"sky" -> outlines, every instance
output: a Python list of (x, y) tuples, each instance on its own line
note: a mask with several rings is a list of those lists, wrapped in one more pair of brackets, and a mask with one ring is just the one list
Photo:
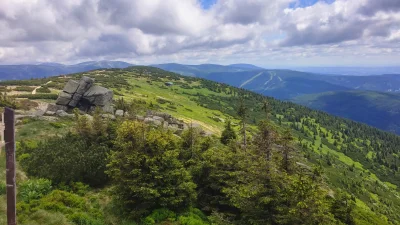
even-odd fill
[(222, 64), (249, 63), (266, 67), (323, 66), (400, 66), (400, 0), (65, 0), (61, 1), (47, 0), (0, 0), (0, 64), (33, 64), (47, 62), (54, 62), (70, 64), (90, 60), (120, 60), (136, 64), (175, 63), (195, 64), (210, 63)]

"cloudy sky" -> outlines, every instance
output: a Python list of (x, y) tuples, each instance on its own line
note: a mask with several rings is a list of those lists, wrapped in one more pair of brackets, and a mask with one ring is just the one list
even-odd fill
[(262, 66), (400, 66), (400, 0), (62, 0), (0, 0), (0, 64), (15, 64), (49, 62), (72, 63), (90, 60), (121, 60), (138, 64), (146, 64), (172, 62), (197, 64), (204, 63), (251, 63)]

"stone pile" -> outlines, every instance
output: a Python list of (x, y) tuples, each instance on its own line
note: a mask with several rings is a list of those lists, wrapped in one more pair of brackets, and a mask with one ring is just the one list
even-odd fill
[(50, 111), (55, 111), (62, 110), (66, 111), (70, 109), (77, 108), (84, 112), (88, 112), (93, 110), (94, 108), (99, 107), (104, 111), (109, 113), (113, 113), (113, 109), (112, 104), (113, 94), (112, 90), (96, 85), (94, 85), (94, 79), (83, 76), (79, 81), (73, 80), (69, 80), (60, 94), (56, 102), (56, 106), (53, 106), (53, 109), (47, 109)]

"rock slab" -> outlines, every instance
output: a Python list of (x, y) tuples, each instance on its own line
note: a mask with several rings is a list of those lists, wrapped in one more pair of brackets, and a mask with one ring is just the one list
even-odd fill
[(113, 98), (113, 91), (103, 87), (94, 84), (94, 79), (83, 76), (79, 81), (73, 80), (69, 80), (65, 86), (62, 92), (60, 93), (56, 102), (56, 105), (60, 107), (64, 107), (67, 109), (78, 108), (84, 112), (88, 112), (94, 110), (94, 108), (99, 107), (103, 109), (103, 111), (111, 113), (113, 112), (112, 102)]

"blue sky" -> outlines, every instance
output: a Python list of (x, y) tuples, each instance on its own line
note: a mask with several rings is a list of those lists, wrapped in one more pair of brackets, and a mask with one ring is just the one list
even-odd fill
[(295, 1), (291, 4), (290, 5), (291, 8), (301, 7), (302, 8), (314, 5), (315, 4), (319, 1), (322, 1), (329, 4), (333, 3), (336, 0), (298, 0), (300, 1)]
[(200, 0), (201, 4), (204, 9), (208, 9), (213, 5), (215, 4), (217, 0)]
[[(293, 3), (291, 3), (289, 7), (293, 8), (300, 7), (306, 7), (311, 6), (318, 2), (319, 1), (323, 1), (329, 4), (333, 3), (336, 0), (300, 0), (298, 1), (293, 1)], [(205, 9), (209, 9), (213, 5), (215, 4), (217, 0), (198, 0), (200, 1), (203, 8)]]

